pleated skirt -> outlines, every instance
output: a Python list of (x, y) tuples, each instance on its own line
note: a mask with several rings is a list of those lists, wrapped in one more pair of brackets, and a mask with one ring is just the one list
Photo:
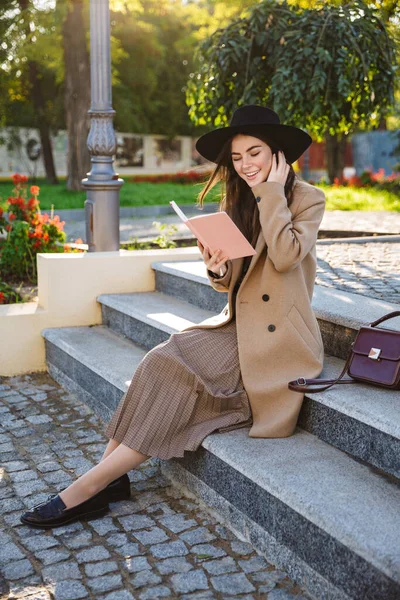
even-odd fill
[(237, 344), (236, 321), (234, 316), (230, 323), (215, 329), (199, 329), (174, 333), (165, 341), (156, 346), (145, 355), (135, 371), (127, 391), (122, 398), (105, 430), (106, 436), (148, 456), (164, 459), (184, 456), (184, 452), (196, 450), (206, 436), (215, 431), (222, 432), (252, 425), (252, 415), (248, 397), (244, 388), (241, 376)]

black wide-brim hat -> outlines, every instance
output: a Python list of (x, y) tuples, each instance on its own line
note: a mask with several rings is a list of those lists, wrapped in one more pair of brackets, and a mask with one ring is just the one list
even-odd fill
[(228, 139), (239, 133), (243, 133), (257, 137), (257, 133), (264, 134), (283, 151), (288, 163), (293, 163), (305, 152), (312, 142), (312, 138), (304, 131), (296, 127), (281, 124), (278, 114), (268, 107), (256, 105), (245, 105), (235, 110), (231, 119), (229, 126), (213, 130), (201, 136), (195, 144), (196, 150), (207, 160), (215, 163), (221, 150)]

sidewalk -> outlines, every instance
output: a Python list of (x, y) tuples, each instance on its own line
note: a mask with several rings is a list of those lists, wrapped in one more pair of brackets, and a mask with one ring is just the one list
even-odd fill
[(208, 512), (199, 501), (187, 498), (161, 475), (157, 459), (149, 459), (138, 468), (129, 472), (132, 488), (132, 500), (111, 504), (108, 516), (88, 522), (79, 521), (63, 527), (48, 530), (34, 529), (21, 524), (19, 517), (29, 507), (46, 499), (49, 494), (61, 491), (100, 460), (108, 440), (103, 433), (105, 425), (88, 407), (62, 389), (46, 373), (10, 378), (0, 378), (0, 458), (3, 474), (0, 484), (0, 598), (35, 600), (154, 600), (158, 598), (189, 600), (260, 600), (309, 600), (309, 596), (290, 580), (284, 572), (272, 566), (247, 543), (242, 541)]

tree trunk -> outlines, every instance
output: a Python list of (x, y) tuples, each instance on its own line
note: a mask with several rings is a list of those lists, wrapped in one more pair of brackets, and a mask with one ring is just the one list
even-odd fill
[(86, 175), (90, 168), (90, 157), (86, 142), (90, 125), (90, 120), (88, 113), (90, 106), (90, 67), (89, 54), (87, 49), (85, 31), (83, 19), (83, 0), (69, 0), (66, 17), (64, 22), (63, 34), (65, 72), (65, 107), (68, 138), (67, 177), (67, 188), (71, 190), (82, 190), (81, 181)]
[[(39, 131), (44, 164), (47, 180), (53, 184), (58, 184), (53, 155), (50, 134), (50, 126), (47, 117), (45, 104), (41, 84), (41, 80), (37, 62), (29, 60), (28, 65), (29, 81), (31, 89), (31, 94), (37, 127)], [(21, 11), (27, 15), (29, 4), (29, 0), (19, 0), (19, 4)], [(29, 21), (26, 17), (25, 24), (25, 29), (28, 36), (30, 33)]]
[(338, 178), (341, 182), (343, 178), (343, 171), (345, 164), (345, 151), (347, 139), (344, 134), (340, 140), (337, 135), (330, 135), (328, 132), (325, 136), (326, 148), (326, 158), (328, 175), (330, 183), (333, 183), (335, 178)]

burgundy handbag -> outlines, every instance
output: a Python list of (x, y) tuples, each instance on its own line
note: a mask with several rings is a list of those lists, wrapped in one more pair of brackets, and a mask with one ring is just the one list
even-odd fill
[[(366, 326), (361, 326), (354, 341), (352, 342), (350, 352), (340, 375), (335, 379), (307, 379), (301, 377), (288, 383), (289, 390), (312, 393), (323, 391), (338, 383), (355, 383), (359, 382), (368, 383), (390, 389), (400, 389), (400, 331), (375, 327), (380, 323), (386, 320), (400, 315), (400, 310), (391, 312)], [(346, 372), (352, 379), (341, 379)], [(320, 384), (328, 384), (316, 388), (312, 387)]]

